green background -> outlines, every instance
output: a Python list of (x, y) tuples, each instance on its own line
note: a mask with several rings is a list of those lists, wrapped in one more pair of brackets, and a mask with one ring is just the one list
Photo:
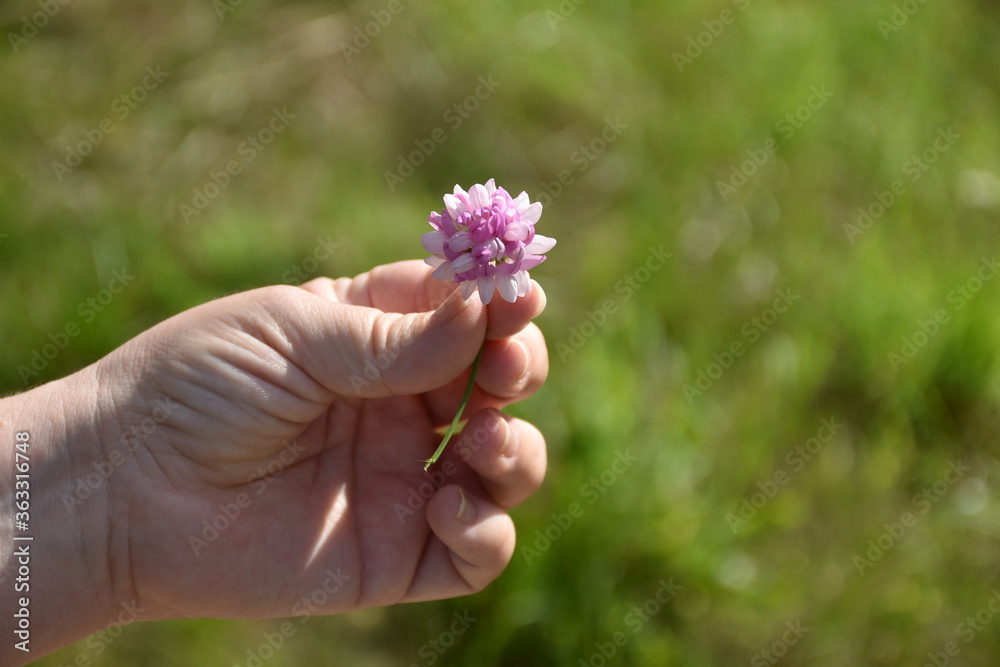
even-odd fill
[[(539, 323), (548, 338), (552, 371), (544, 389), (513, 411), (537, 424), (549, 439), (550, 469), (544, 488), (515, 512), (519, 550), (500, 580), (475, 597), (311, 619), (263, 665), (424, 665), (457, 611), (477, 618), (435, 665), (604, 665), (598, 645), (620, 639), (609, 665), (771, 665), (762, 651), (774, 648), (786, 665), (922, 665), (953, 640), (961, 651), (951, 664), (993, 664), (999, 655), (1000, 623), (987, 608), (998, 572), (998, 286), (988, 261), (996, 252), (1000, 215), (1000, 9), (988, 0), (897, 4), (860, 1), (494, 2), (239, 2), (49, 1), (58, 11), (29, 40), (10, 42), (41, 7), (37, 2), (6, 2), (0, 11), (0, 302), (0, 391), (11, 392), (63, 376), (178, 311), (235, 291), (298, 279), (294, 266), (312, 267), (307, 275), (354, 275), (376, 264), (424, 255), (418, 240), (444, 192), (488, 179), (547, 204), (538, 229), (560, 242), (533, 275), (546, 288), (549, 306)], [(80, 653), (94, 665), (242, 665), (281, 621), (194, 620), (131, 625), (115, 640), (85, 640), (37, 663), (69, 666)], [(249, 163), (239, 147), (285, 108), (295, 118)], [(231, 159), (242, 169), (194, 216), (182, 210)], [(114, 126), (69, 174), (55, 166), (107, 117)], [(71, 321), (80, 331), (36, 376), (22, 370)], [(117, 100), (142, 82), (147, 66), (170, 73), (123, 117)], [(85, 305), (125, 266), (135, 279), (92, 315)], [(432, 136), (445, 137), (401, 183), (386, 177)], [(681, 589), (640, 623), (633, 613), (672, 580)], [(645, 269), (652, 248), (671, 255), (656, 271)], [(785, 650), (786, 622), (809, 630)], [(978, 631), (959, 625), (985, 608)], [(480, 76), (499, 84), (475, 99)], [(791, 306), (769, 310), (786, 289)], [(338, 245), (327, 256), (317, 239)], [(618, 456), (637, 460), (613, 470)], [(859, 227), (858, 208), (873, 212)]]

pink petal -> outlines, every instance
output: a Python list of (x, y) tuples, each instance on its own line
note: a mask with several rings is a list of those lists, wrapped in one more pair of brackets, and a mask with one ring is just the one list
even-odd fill
[(556, 244), (556, 239), (537, 234), (536, 234), (531, 242), (525, 248), (525, 252), (532, 254), (543, 254), (553, 248)]
[(503, 208), (509, 208), (512, 212), (516, 211), (516, 207), (513, 206), (513, 201), (507, 191), (499, 186), (493, 194), (493, 199), (494, 203), (503, 204)]
[(513, 276), (509, 275), (497, 275), (495, 278), (496, 287), (503, 299), (508, 302), (513, 303), (517, 297), (517, 283)]
[(519, 264), (519, 269), (526, 271), (530, 270), (534, 268), (544, 261), (547, 257), (533, 254), (526, 254)]
[(463, 299), (468, 299), (476, 289), (477, 285), (477, 281), (467, 281), (462, 283), (460, 288)]
[(476, 259), (469, 253), (463, 253), (451, 262), (451, 266), (455, 273), (461, 273), (473, 269), (476, 265)]
[(458, 231), (448, 242), (448, 248), (454, 252), (461, 252), (469, 249), (473, 247), (474, 241), (471, 234), (467, 231)]
[(530, 230), (529, 225), (521, 221), (515, 221), (508, 224), (505, 231), (504, 239), (510, 241), (525, 241), (528, 237)]
[(444, 255), (444, 244), (447, 238), (441, 231), (433, 231), (424, 234), (421, 238), (421, 243), (426, 250), (433, 255)]
[(518, 196), (512, 200), (512, 205), (516, 208), (519, 213), (522, 213), (529, 207), (530, 203), (529, 198), (526, 192), (521, 192)]
[(479, 209), (487, 206), (490, 204), (491, 200), (490, 194), (484, 186), (480, 184), (476, 184), (471, 187), (468, 194), (470, 207), (473, 210)]
[(444, 261), (437, 258), (428, 258), (424, 261), (433, 266), (432, 260), (437, 260), (442, 262), (436, 268), (432, 275), (433, 278), (446, 282), (454, 280), (455, 276), (455, 273), (451, 267), (450, 263)]
[(521, 214), (522, 220), (529, 223), (534, 224), (540, 218), (542, 211), (542, 204), (537, 202), (526, 208)]
[(493, 278), (483, 277), (478, 279), (476, 283), (478, 287), (481, 299), (484, 305), (489, 304), (493, 297), (494, 292), (495, 282)]
[(453, 196), (459, 200), (465, 207), (464, 211), (471, 211), (469, 204), (468, 193), (457, 184), (455, 185)]
[[(457, 219), (460, 215), (468, 210), (464, 203), (457, 197), (455, 195), (445, 194), (443, 198), (447, 211), (452, 218), (453, 219)], [(461, 189), (456, 186), (456, 190)]]
[(486, 182), (485, 186), (488, 193), (491, 196), (495, 193), (497, 189), (495, 184), (495, 180), (492, 178)]
[(501, 275), (512, 275), (518, 268), (518, 261), (504, 261), (495, 266), (495, 273)]

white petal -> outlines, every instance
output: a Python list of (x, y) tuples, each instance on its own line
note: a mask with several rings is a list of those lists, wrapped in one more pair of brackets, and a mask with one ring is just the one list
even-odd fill
[(480, 277), (477, 281), (481, 300), (484, 305), (489, 304), (493, 297), (495, 284), (493, 277)]
[(468, 193), (462, 188), (457, 184), (456, 184), (453, 192), (455, 196), (459, 196), (460, 195), (464, 197), (467, 197)]
[[(457, 197), (455, 195), (445, 194), (443, 198), (447, 211), (454, 221), (463, 213), (467, 211), (465, 204)], [(455, 189), (459, 189), (457, 185)]]
[(497, 274), (495, 280), (497, 289), (504, 300), (511, 303), (515, 302), (517, 295), (517, 284), (515, 278), (510, 275), (501, 275)]
[(480, 209), (489, 205), (491, 200), (490, 195), (485, 187), (479, 183), (471, 187), (469, 191), (469, 203), (472, 210)]
[(542, 211), (542, 204), (538, 202), (532, 204), (521, 213), (522, 220), (526, 222), (533, 223), (537, 222), (541, 215)]
[(524, 248), (526, 254), (543, 254), (547, 252), (556, 245), (556, 239), (537, 234), (533, 238), (532, 242)]
[(477, 281), (467, 281), (462, 283), (460, 288), (463, 299), (468, 299), (476, 289), (477, 285)]
[(476, 267), (476, 261), (471, 253), (463, 253), (451, 262), (451, 266), (455, 273), (462, 273)]
[(444, 255), (444, 244), (447, 238), (441, 231), (432, 231), (422, 235), (421, 242), (424, 248), (433, 255)]
[(532, 284), (528, 272), (524, 271), (521, 271), (514, 274), (517, 283), (518, 291), (518, 296), (521, 297), (527, 296), (531, 292)]
[(488, 193), (492, 196), (496, 191), (495, 179), (491, 178), (486, 182), (485, 186)]
[(521, 192), (517, 197), (512, 200), (513, 204), (519, 213), (523, 213), (527, 209), (530, 204), (529, 195), (525, 192)]
[[(432, 277), (438, 280), (449, 282), (455, 279), (455, 273), (448, 262), (442, 260), (442, 263), (438, 266), (432, 274)], [(434, 258), (429, 258), (424, 261), (430, 263), (429, 260)]]

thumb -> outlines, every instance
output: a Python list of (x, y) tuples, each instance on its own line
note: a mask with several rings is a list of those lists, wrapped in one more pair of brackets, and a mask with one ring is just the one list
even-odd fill
[(370, 398), (423, 393), (442, 386), (453, 380), (471, 365), (485, 337), (487, 325), (486, 309), (476, 295), (466, 301), (456, 289), (435, 311), (409, 314), (389, 313), (373, 308), (330, 301), (304, 292), (308, 307), (294, 309), (283, 324), (289, 329), (292, 360), (325, 387), (339, 395)]

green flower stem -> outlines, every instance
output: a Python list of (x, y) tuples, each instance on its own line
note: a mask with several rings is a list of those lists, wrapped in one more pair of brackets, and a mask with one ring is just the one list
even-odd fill
[(428, 470), (430, 466), (436, 462), (443, 452), (447, 444), (454, 433), (459, 423), (472, 392), (478, 367), (485, 347), (485, 339), (471, 366), (471, 375), (462, 400), (457, 412), (449, 428), (445, 434), (442, 441), (432, 456), (425, 461), (424, 471)]

